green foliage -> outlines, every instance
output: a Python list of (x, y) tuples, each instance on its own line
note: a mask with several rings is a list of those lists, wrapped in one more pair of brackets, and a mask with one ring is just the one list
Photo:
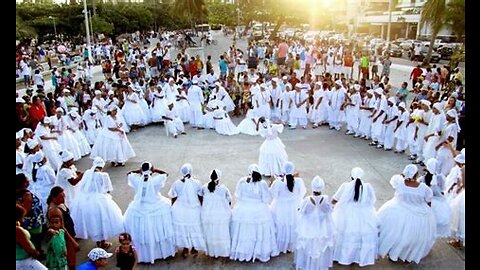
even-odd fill
[(465, 35), (465, 0), (453, 0), (447, 4), (447, 8), (448, 12), (446, 14), (446, 20), (451, 26), (453, 31), (457, 36), (460, 40), (463, 35)]
[(229, 4), (213, 3), (208, 5), (208, 23), (212, 25), (217, 25), (222, 24), (228, 26), (235, 26), (237, 23), (237, 6)]
[(114, 26), (113, 23), (108, 22), (103, 18), (98, 15), (94, 15), (96, 16), (92, 16), (92, 27), (94, 32), (97, 33), (102, 33), (108, 35), (112, 34), (114, 30)]

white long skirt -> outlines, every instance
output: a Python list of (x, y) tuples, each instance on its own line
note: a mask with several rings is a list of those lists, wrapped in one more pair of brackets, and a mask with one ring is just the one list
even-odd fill
[(279, 252), (283, 253), (292, 252), (295, 250), (297, 234), (296, 235), (296, 230), (298, 219), (298, 209), (297, 204), (295, 200), (276, 200), (271, 208), (276, 230), (276, 240)]
[(61, 146), (63, 150), (67, 150), (71, 152), (72, 153), (74, 157), (74, 161), (76, 161), (80, 159), (82, 155), (81, 154), (80, 148), (78, 143), (73, 134), (70, 130), (64, 130), (60, 136), (58, 137), (58, 141)]
[(110, 194), (92, 193), (85, 194), (85, 193), (78, 192), (72, 204), (71, 211), (71, 216), (74, 222), (75, 226), (76, 237), (83, 239), (90, 239), (94, 241), (100, 241), (105, 240), (117, 236), (124, 231), (123, 216), (121, 210), (112, 198)]
[(164, 121), (162, 117), (165, 116), (168, 109), (164, 99), (155, 99), (154, 102), (153, 106), (150, 107), (150, 112), (152, 120), (152, 122), (162, 122)]
[(142, 126), (147, 124), (148, 121), (147, 116), (144, 111), (141, 105), (137, 103), (126, 102), (123, 108), (122, 107), (123, 116), (126, 122), (129, 126), (136, 125)]
[(270, 210), (267, 205), (261, 202), (252, 202), (238, 201), (232, 213), (231, 234), (231, 244), (230, 259), (242, 261), (259, 260), (263, 262), (269, 261), (271, 257), (277, 256), (279, 254), (276, 241), (275, 232), (275, 227)]
[(60, 153), (62, 148), (60, 144), (58, 144), (57, 140), (41, 140), (42, 149), (49, 163), (54, 170), (55, 171), (59, 170), (62, 164), (62, 161), (59, 154)]
[(239, 133), (241, 133), (253, 136), (259, 135), (259, 133), (256, 129), (256, 125), (251, 118), (246, 118), (242, 120), (237, 127), (237, 128), (239, 131)]
[(217, 258), (218, 257), (229, 257), (231, 247), (230, 238), (230, 230), (231, 212), (226, 213), (222, 213), (218, 208), (213, 211), (209, 211), (203, 208), (202, 207), (201, 216), (202, 224), (204, 236), (206, 244), (206, 255)]
[(145, 121), (144, 125), (150, 124), (152, 121), (151, 115), (150, 112), (149, 106), (145, 99), (141, 98), (139, 103), (145, 116)]
[(136, 248), (138, 257), (138, 262), (148, 262), (153, 264), (156, 259), (164, 259), (175, 255), (176, 249), (175, 250), (174, 233), (170, 203), (166, 198), (162, 198), (162, 200), (154, 204), (143, 204), (136, 202), (130, 203), (124, 215), (125, 221), (125, 229), (132, 237), (133, 244)]
[(87, 139), (83, 133), (79, 130), (76, 130), (73, 134), (78, 143), (81, 155), (84, 156), (90, 154), (91, 150), (90, 144), (88, 143)]
[(383, 257), (387, 255), (394, 261), (400, 260), (419, 263), (421, 259), (428, 255), (435, 242), (436, 236), (436, 224), (434, 215), (432, 211), (421, 212), (400, 201), (395, 197), (384, 204), (378, 211), (377, 215), (379, 223), (379, 255)]
[(283, 174), (283, 167), (284, 163), (288, 161), (288, 156), (285, 150), (285, 146), (278, 137), (274, 139), (266, 139), (261, 146), (259, 152), (259, 167), (261, 175), (279, 175)]
[(335, 226), (337, 234), (336, 235), (333, 260), (343, 265), (349, 265), (356, 262), (361, 267), (374, 264), (377, 256), (378, 240), (378, 231), (376, 214), (374, 207), (362, 207), (354, 204), (337, 205), (332, 212), (332, 216)]
[(177, 248), (187, 248), (189, 249), (194, 247), (197, 250), (206, 251), (206, 245), (203, 234), (200, 216), (200, 212), (201, 210), (200, 206), (196, 207), (190, 207), (179, 201), (176, 201), (172, 207), (172, 217), (174, 229), (175, 244)]
[(239, 134), (239, 130), (238, 129), (232, 122), (230, 118), (224, 118), (220, 120), (215, 120), (215, 128), (216, 132), (222, 135), (227, 135), (229, 136)]
[(455, 198), (450, 201), (450, 207), (452, 211), (452, 214), (450, 222), (451, 236), (458, 240), (462, 241), (465, 247), (465, 190), (462, 190)]
[(432, 198), (431, 207), (435, 217), (437, 229), (437, 233), (436, 234), (437, 238), (445, 238), (450, 236), (450, 230), (449, 226), (451, 217), (451, 210), (449, 205), (445, 197), (441, 196), (435, 196)]
[(105, 127), (99, 134), (95, 143), (92, 148), (90, 157), (93, 159), (98, 156), (102, 158), (105, 161), (118, 162), (123, 163), (132, 157), (136, 156), (134, 151), (130, 144), (128, 139), (126, 135), (121, 135), (117, 132), (110, 131)]

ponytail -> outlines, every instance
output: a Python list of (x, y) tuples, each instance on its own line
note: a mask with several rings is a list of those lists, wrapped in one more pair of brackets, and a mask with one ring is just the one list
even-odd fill
[(287, 187), (290, 192), (293, 192), (294, 184), (294, 178), (292, 174), (287, 174), (286, 177), (287, 183)]
[(361, 178), (357, 178), (355, 181), (355, 186), (354, 201), (357, 202), (359, 198), (360, 194), (360, 187), (363, 191), (363, 185), (360, 179)]
[(32, 175), (32, 181), (35, 182), (37, 181), (37, 173), (38, 169), (36, 167), (37, 164), (38, 166), (39, 162), (33, 162)]
[(432, 175), (428, 170), (425, 176), (424, 175), (425, 184), (430, 187), (431, 186), (431, 182), (433, 177), (433, 173)]
[(215, 170), (213, 170), (211, 175), (210, 178), (211, 179), (207, 186), (208, 190), (212, 193), (214, 192), (217, 184), (215, 182), (218, 178), (218, 176)]

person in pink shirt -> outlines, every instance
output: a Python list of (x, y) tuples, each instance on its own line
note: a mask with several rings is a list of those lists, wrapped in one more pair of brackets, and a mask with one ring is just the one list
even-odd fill
[(282, 40), (280, 44), (278, 45), (277, 58), (277, 63), (280, 67), (280, 65), (285, 65), (285, 62), (289, 47), (285, 40)]

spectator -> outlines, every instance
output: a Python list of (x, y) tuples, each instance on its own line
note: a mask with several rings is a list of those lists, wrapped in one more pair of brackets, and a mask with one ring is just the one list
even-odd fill
[(407, 82), (403, 82), (401, 86), (398, 90), (396, 95), (400, 102), (405, 102), (406, 104), (406, 99), (409, 93), (409, 92), (408, 88), (407, 90), (408, 84)]
[(112, 253), (107, 253), (104, 249), (100, 248), (93, 248), (88, 254), (89, 261), (86, 262), (80, 265), (75, 269), (78, 270), (95, 270), (100, 268), (105, 267), (108, 265), (108, 260), (112, 255)]
[(412, 79), (412, 86), (415, 86), (418, 81), (419, 75), (420, 77), (423, 73), (423, 70), (422, 70), (420, 65), (417, 65), (412, 71), (410, 75), (410, 79)]
[(16, 269), (23, 269), (44, 270), (48, 269), (35, 258), (39, 257), (40, 253), (34, 246), (30, 239), (30, 235), (20, 224), (23, 222), (26, 211), (20, 204), (16, 204)]

